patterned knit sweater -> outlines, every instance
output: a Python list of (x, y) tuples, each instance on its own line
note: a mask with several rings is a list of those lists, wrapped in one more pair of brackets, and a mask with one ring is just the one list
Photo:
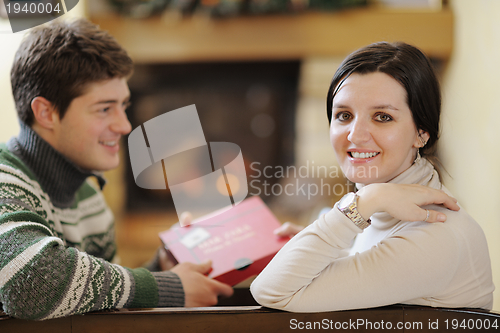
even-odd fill
[[(42, 320), (110, 308), (176, 306), (184, 306), (184, 293), (180, 279), (173, 272), (150, 272), (143, 268), (131, 269), (110, 263), (115, 253), (113, 226), (113, 216), (100, 191), (86, 179), (93, 174), (81, 170), (63, 157), (27, 126), (21, 125), (20, 135), (6, 144), (0, 144), (0, 304), (6, 313), (15, 317), (33, 320)], [(103, 179), (98, 176), (100, 185), (104, 185)]]

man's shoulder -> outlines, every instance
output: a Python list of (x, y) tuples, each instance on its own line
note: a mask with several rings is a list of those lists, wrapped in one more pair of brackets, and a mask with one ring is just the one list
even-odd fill
[(0, 172), (9, 173), (14, 173), (18, 175), (22, 174), (32, 180), (36, 180), (35, 176), (29, 168), (17, 157), (8, 149), (6, 143), (0, 143)]
[(94, 200), (100, 199), (102, 197), (102, 193), (100, 189), (95, 185), (91, 179), (87, 179), (82, 185), (79, 189), (76, 194), (76, 201), (79, 202), (87, 200), (91, 198)]

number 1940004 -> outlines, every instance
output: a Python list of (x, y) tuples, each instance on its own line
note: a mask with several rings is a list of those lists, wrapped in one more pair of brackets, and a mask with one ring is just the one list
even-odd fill
[(35, 15), (44, 14), (59, 14), (64, 11), (61, 7), (60, 3), (53, 4), (49, 2), (48, 3), (44, 3), (36, 1), (37, 2), (33, 2), (27, 1), (29, 2), (6, 2), (5, 7), (8, 14), (23, 14), (27, 15), (31, 14)]
[(450, 320), (448, 319), (444, 321), (445, 325), (446, 325), (446, 329), (450, 329), (454, 330), (459, 329), (463, 329), (478, 330), (483, 329), (489, 330), (489, 329), (493, 330), (497, 330), (499, 327), (498, 323), (498, 319), (494, 318), (490, 319), (486, 318), (487, 319), (462, 319), (464, 320), (454, 319)]

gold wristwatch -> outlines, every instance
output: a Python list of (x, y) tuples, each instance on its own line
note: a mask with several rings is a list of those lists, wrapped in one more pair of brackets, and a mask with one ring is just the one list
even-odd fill
[(357, 203), (359, 196), (354, 192), (350, 192), (343, 196), (339, 202), (337, 206), (340, 211), (345, 215), (357, 226), (362, 230), (370, 226), (370, 219), (366, 220), (362, 217), (358, 211), (357, 207)]

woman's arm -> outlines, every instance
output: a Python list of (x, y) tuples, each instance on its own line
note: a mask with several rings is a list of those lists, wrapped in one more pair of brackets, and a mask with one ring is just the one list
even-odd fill
[[(335, 206), (330, 212), (324, 215), (288, 242), (252, 284), (251, 291), (258, 302), (265, 306), (299, 312), (331, 311), (378, 306), (406, 301), (435, 294), (448, 282), (458, 264), (458, 259), (453, 255), (457, 245), (442, 224), (423, 225), (399, 231), (397, 235), (385, 239), (376, 246), (365, 252), (347, 257), (346, 250), (356, 235), (362, 231)], [(420, 199), (421, 194), (406, 196), (413, 200), (399, 200), (398, 205), (415, 205), (414, 198)], [(410, 193), (413, 189), (403, 186), (395, 189)], [(399, 192), (393, 196), (402, 197)], [(429, 197), (428, 192), (423, 195)]]

